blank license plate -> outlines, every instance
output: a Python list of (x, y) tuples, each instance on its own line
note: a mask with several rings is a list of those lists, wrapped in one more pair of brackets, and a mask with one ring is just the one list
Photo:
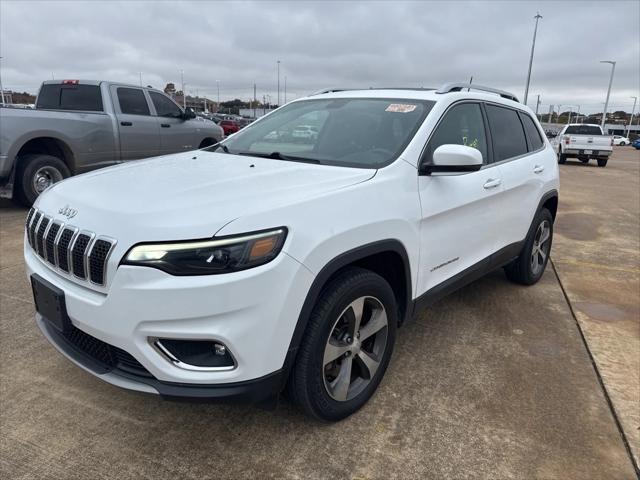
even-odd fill
[(587, 154), (592, 154), (592, 150), (584, 150), (584, 153)]

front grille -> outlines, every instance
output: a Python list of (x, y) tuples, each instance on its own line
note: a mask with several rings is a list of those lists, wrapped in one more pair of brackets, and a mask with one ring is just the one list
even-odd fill
[(147, 377), (153, 377), (144, 366), (137, 361), (134, 357), (125, 351), (100, 340), (71, 325), (71, 326), (61, 334), (69, 344), (84, 354), (108, 369), (118, 369), (131, 374)]
[(40, 222), (37, 231), (35, 240), (36, 244), (36, 251), (38, 255), (44, 258), (44, 244), (43, 246), (44, 235), (51, 220), (50, 218), (45, 216)]
[(27, 215), (26, 228), (27, 241), (36, 254), (61, 271), (67, 274), (72, 274), (77, 278), (88, 281), (93, 284), (104, 285), (107, 273), (106, 267), (110, 255), (115, 245), (115, 240), (101, 236), (96, 237), (93, 232), (81, 231), (77, 228), (55, 220), (33, 207)]
[(47, 261), (53, 265), (55, 265), (55, 240), (62, 224), (55, 222), (51, 224), (51, 226), (47, 234), (45, 242), (45, 249), (46, 257)]
[(87, 248), (91, 240), (91, 236), (83, 233), (78, 235), (72, 248), (72, 254), (71, 258), (72, 262), (72, 267), (74, 275), (85, 280), (86, 276), (84, 260)]

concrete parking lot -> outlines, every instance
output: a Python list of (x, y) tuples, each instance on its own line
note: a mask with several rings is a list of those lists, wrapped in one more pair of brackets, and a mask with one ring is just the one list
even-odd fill
[(151, 396), (124, 391), (104, 383), (71, 364), (48, 344), (33, 322), (34, 309), (22, 259), (22, 229), (26, 210), (5, 202), (0, 212), (0, 470), (1, 478), (188, 478), (404, 478), (495, 478), (636, 479), (632, 455), (638, 456), (640, 388), (640, 244), (640, 151), (619, 147), (606, 169), (570, 162), (561, 167), (562, 191), (552, 256), (555, 268), (548, 268), (540, 284), (526, 288), (509, 283), (500, 270), (425, 310), (399, 332), (395, 356), (377, 394), (360, 412), (339, 424), (325, 425), (310, 421), (284, 400), (274, 412), (244, 406), (170, 403)]

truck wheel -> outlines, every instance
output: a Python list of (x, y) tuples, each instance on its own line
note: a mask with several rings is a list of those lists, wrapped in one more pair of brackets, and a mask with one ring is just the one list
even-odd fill
[(510, 281), (524, 285), (532, 285), (539, 281), (543, 274), (547, 264), (551, 248), (553, 233), (553, 217), (548, 209), (543, 208), (535, 217), (526, 239), (523, 249), (518, 258), (504, 268), (506, 274)]
[(44, 154), (29, 154), (19, 158), (18, 161), (16, 180), (16, 191), (19, 202), (26, 206), (31, 206), (42, 192), (51, 185), (69, 177), (71, 174), (68, 168), (63, 161), (56, 157)]
[(607, 163), (608, 163), (608, 159), (597, 159), (598, 167), (606, 167)]
[(558, 163), (560, 164), (564, 164), (566, 163), (566, 159), (567, 157), (560, 151), (559, 150), (558, 157)]
[(312, 312), (288, 382), (288, 396), (301, 407), (304, 412), (322, 421), (338, 421), (354, 413), (366, 403), (376, 390), (385, 372), (391, 357), (395, 340), (398, 318), (395, 296), (387, 281), (373, 272), (359, 268), (347, 268), (325, 287)]

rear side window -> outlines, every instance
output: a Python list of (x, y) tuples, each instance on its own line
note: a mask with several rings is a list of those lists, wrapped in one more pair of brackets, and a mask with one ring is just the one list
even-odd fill
[(540, 133), (533, 120), (529, 115), (520, 112), (520, 116), (526, 133), (529, 146), (529, 151), (534, 151), (540, 149), (543, 145), (543, 141), (540, 135)]
[(524, 130), (519, 118), (518, 113), (514, 110), (493, 105), (486, 105), (486, 109), (492, 135), (495, 160), (497, 162), (528, 153)]
[(586, 135), (602, 135), (601, 129), (599, 126), (589, 125), (572, 125), (566, 128), (565, 134)]
[(74, 111), (103, 111), (102, 97), (100, 87), (96, 85), (75, 85), (47, 84), (42, 86), (38, 96), (36, 108), (41, 109), (69, 110)]
[(434, 152), (440, 145), (451, 144), (463, 145), (475, 148), (481, 152), (483, 158), (483, 162), (487, 164), (487, 139), (482, 112), (479, 104), (475, 103), (463, 103), (452, 107), (445, 115), (431, 137), (425, 153), (427, 161), (431, 161)]
[(149, 116), (150, 112), (148, 104), (142, 90), (133, 88), (118, 88), (117, 93), (120, 109), (123, 114), (144, 115)]
[(180, 108), (168, 98), (161, 94), (156, 92), (149, 92), (150, 95), (158, 116), (164, 117), (168, 117), (177, 118), (181, 116), (182, 112)]

